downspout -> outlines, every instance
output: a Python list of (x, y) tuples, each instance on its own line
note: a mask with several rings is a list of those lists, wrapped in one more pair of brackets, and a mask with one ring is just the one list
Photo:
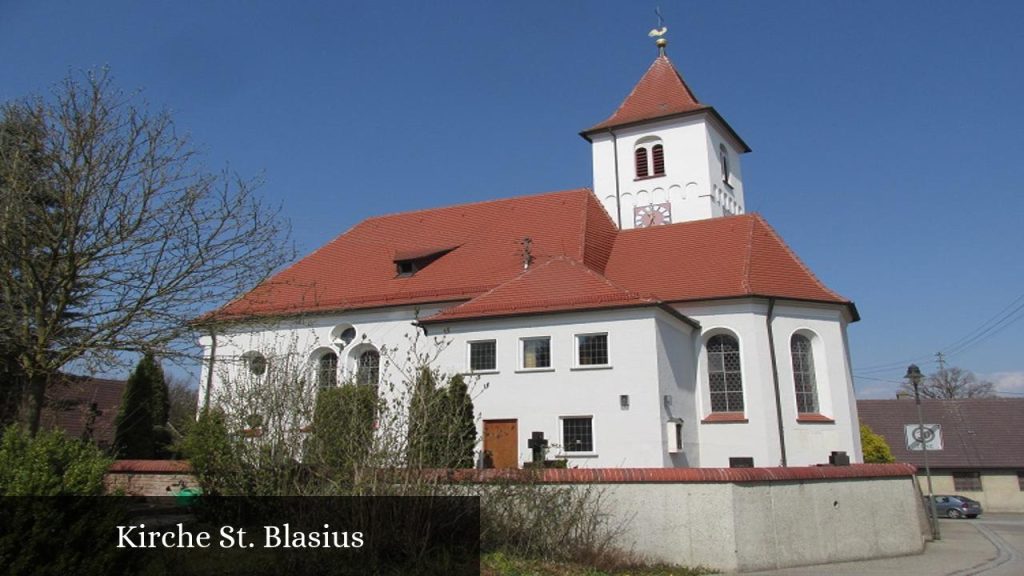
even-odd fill
[(779, 375), (778, 371), (772, 322), (776, 300), (773, 298), (768, 298), (768, 309), (766, 319), (766, 324), (771, 362), (774, 389), (777, 421), (781, 456), (781, 467), (787, 467), (787, 458), (781, 400)]
[(616, 201), (616, 223), (619, 229), (622, 230), (621, 215), (621, 203), (620, 196), (619, 173), (617, 147), (617, 139), (614, 131), (610, 128), (608, 128), (607, 132), (611, 135), (613, 144), (613, 159), (615, 179)]
[(211, 341), (210, 356), (209, 363), (206, 386), (204, 397), (203, 410), (205, 411), (209, 408), (210, 398), (213, 381), (214, 367), (217, 344), (217, 339), (215, 330), (211, 327), (210, 331)]

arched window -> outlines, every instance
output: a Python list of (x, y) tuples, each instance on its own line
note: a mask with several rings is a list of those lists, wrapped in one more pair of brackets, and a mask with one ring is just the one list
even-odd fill
[(791, 340), (791, 351), (796, 399), (798, 413), (817, 413), (819, 408), (812, 345), (809, 338), (800, 334), (795, 334)]
[(717, 335), (710, 338), (706, 345), (708, 369), (708, 379), (712, 412), (742, 412), (744, 408), (740, 352), (738, 342), (735, 337), (728, 335)]
[(365, 385), (372, 385), (376, 386), (379, 382), (379, 353), (375, 350), (369, 350), (364, 352), (358, 357), (356, 375), (356, 384)]
[(333, 352), (328, 352), (320, 356), (318, 362), (317, 381), (319, 388), (325, 388), (337, 386), (338, 362), (338, 356)]
[(726, 184), (731, 186), (731, 177), (729, 165), (728, 153), (724, 144), (721, 144), (719, 149), (722, 177), (722, 181)]
[(649, 175), (648, 166), (648, 155), (646, 147), (639, 147), (635, 149), (635, 156), (636, 178), (644, 178)]
[(665, 173), (663, 144), (655, 144), (651, 150), (653, 170), (653, 175), (658, 176), (666, 174)]

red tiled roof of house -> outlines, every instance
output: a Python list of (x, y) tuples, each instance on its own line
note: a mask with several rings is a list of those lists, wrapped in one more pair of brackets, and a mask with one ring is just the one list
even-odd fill
[(689, 301), (748, 296), (765, 296), (851, 305), (849, 301), (831, 290), (818, 280), (759, 215), (754, 214), (701, 220), (669, 225), (620, 231), (605, 271), (608, 278), (635, 292), (650, 295), (667, 302)]
[(423, 323), (442, 322), (463, 319), (539, 313), (573, 310), (583, 310), (659, 304), (656, 300), (641, 297), (618, 286), (576, 260), (561, 256), (533, 266), (517, 277), (474, 299), (444, 311), (424, 320)]
[(58, 380), (47, 387), (46, 403), (41, 414), (41, 427), (45, 429), (60, 429), (73, 438), (89, 438), (101, 447), (109, 447), (113, 445), (116, 429), (116, 418), (118, 414), (126, 385), (126, 381), (71, 375), (62, 375)]
[(666, 55), (661, 54), (654, 61), (630, 93), (612, 115), (602, 122), (584, 131), (586, 133), (616, 126), (667, 116), (692, 112), (709, 108), (698, 100)]
[[(753, 296), (765, 296), (848, 305), (854, 318), (857, 313), (850, 302), (827, 288), (811, 273), (758, 215), (719, 218), (619, 232), (590, 190), (573, 190), (370, 218), (207, 318), (218, 320), (444, 302), (459, 303), (431, 320), (517, 314)], [(456, 246), (410, 276), (398, 276), (395, 265), (396, 254), (422, 254)], [(529, 271), (523, 272), (523, 239), (528, 237), (534, 263)]]
[[(1024, 469), (1024, 398), (992, 398), (988, 399), (921, 400), (924, 424), (937, 424), (941, 425), (942, 450), (928, 450), (929, 465), (933, 468), (987, 469)], [(860, 422), (885, 438), (897, 462), (905, 462), (924, 467), (924, 452), (907, 450), (905, 427), (919, 425), (916, 405), (913, 399), (891, 400), (858, 400), (857, 405)]]

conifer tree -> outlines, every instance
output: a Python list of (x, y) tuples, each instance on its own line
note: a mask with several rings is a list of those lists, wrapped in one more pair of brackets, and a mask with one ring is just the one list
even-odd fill
[(161, 368), (152, 353), (146, 353), (130, 376), (128, 380), (117, 421), (115, 441), (118, 457), (129, 459), (152, 459), (163, 455), (167, 444), (166, 424), (169, 407), (167, 385)]

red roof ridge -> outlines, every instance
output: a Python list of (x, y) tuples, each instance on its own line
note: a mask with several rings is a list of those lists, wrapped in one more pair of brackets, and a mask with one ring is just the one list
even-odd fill
[[(758, 213), (750, 213), (756, 223), (760, 224), (765, 230), (797, 264), (819, 288), (839, 301), (845, 302), (852, 305), (851, 301), (826, 286), (792, 249), (788, 245), (771, 225)], [(858, 316), (854, 310), (854, 317)]]

